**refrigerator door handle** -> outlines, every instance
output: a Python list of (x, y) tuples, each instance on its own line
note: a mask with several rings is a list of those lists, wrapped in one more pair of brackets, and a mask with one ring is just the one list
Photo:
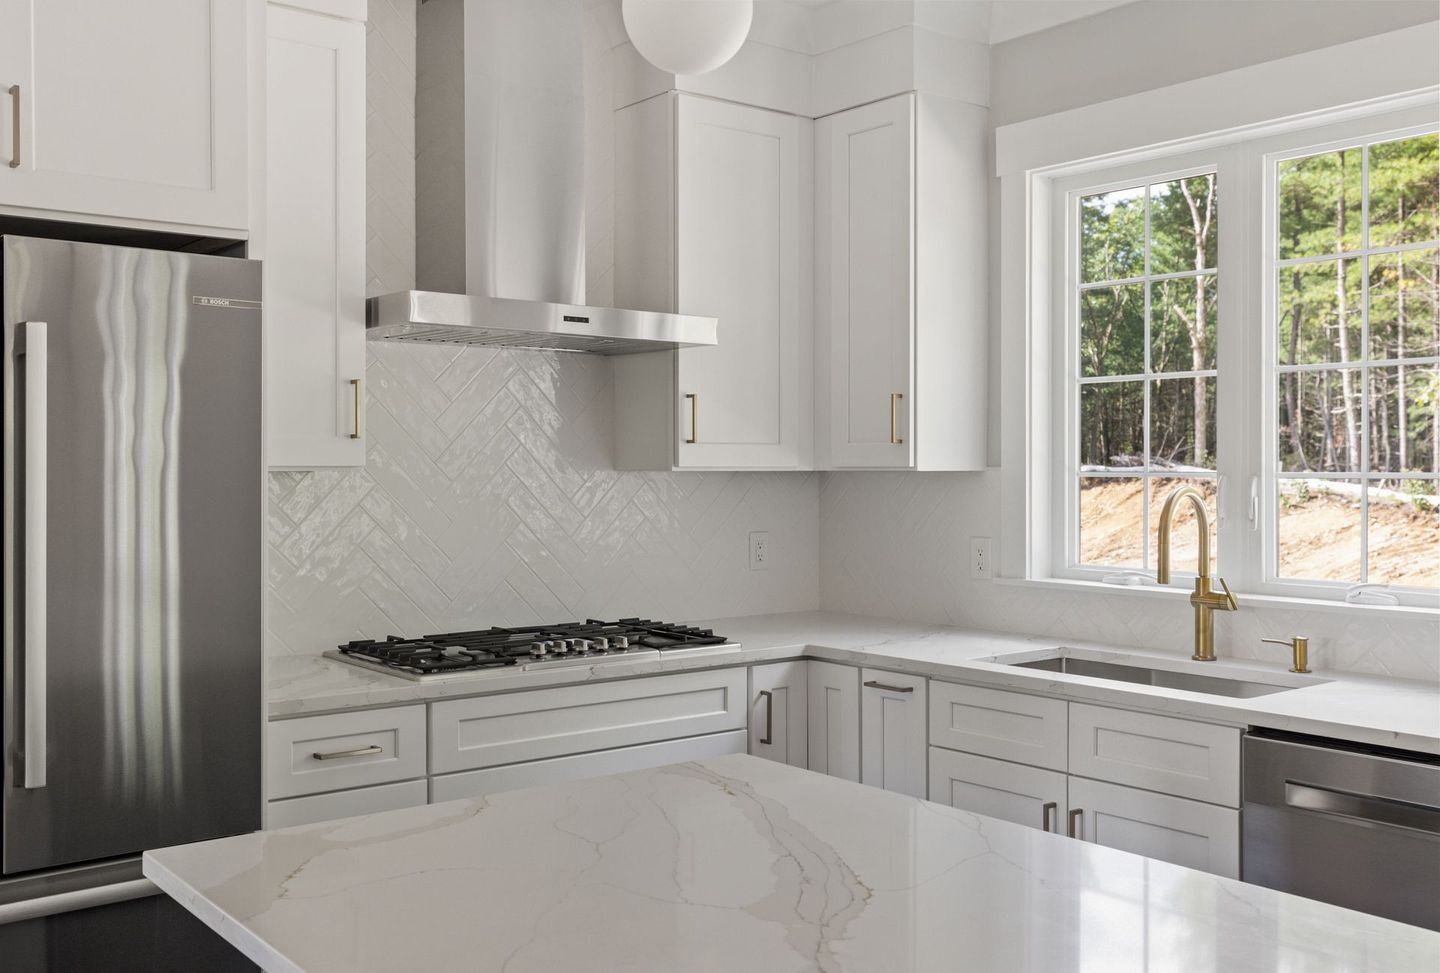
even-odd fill
[(47, 733), (46, 705), (47, 699), (47, 594), (46, 590), (47, 536), (48, 351), (46, 322), (24, 322), (24, 376), (25, 380), (24, 475), (25, 506), (24, 543), (24, 634), (23, 645), (24, 673), (24, 761), (23, 788), (30, 789), (46, 787)]

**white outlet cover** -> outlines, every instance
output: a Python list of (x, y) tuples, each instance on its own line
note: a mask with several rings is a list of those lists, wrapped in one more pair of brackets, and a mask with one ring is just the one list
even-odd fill
[(756, 531), (749, 534), (749, 564), (750, 570), (767, 570), (769, 565), (769, 558), (768, 531)]

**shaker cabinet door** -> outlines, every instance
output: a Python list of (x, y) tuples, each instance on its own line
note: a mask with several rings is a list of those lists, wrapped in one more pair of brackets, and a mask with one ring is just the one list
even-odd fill
[(754, 755), (803, 768), (808, 767), (808, 661), (797, 660), (752, 667), (751, 672), (751, 686), (749, 736), (749, 752)]
[(271, 4), (267, 13), (266, 199), (264, 209), (264, 298), (267, 335), (268, 461), (271, 468), (362, 467), (365, 461), (364, 373), (365, 369), (365, 25)]
[(819, 364), (828, 370), (828, 417), (819, 434), (827, 436), (831, 464), (838, 467), (909, 467), (913, 464), (914, 401), (912, 376), (913, 332), (914, 208), (913, 99), (908, 93), (821, 119), (818, 130), (819, 206), (824, 208), (817, 235), (821, 319), (828, 341), (830, 359)]
[(247, 226), (248, 46), (247, 4), (233, 0), (0, 0), (0, 205), (65, 218), (88, 217), (170, 223), (224, 230), (241, 230)]
[(791, 115), (691, 96), (678, 96), (676, 112), (676, 257), (677, 311), (719, 317), (719, 343), (713, 347), (681, 349), (677, 355), (678, 467), (800, 467), (811, 432), (811, 389), (802, 374), (808, 374), (811, 337), (807, 309), (809, 285), (802, 275), (801, 243), (809, 216), (802, 204), (802, 186), (808, 186), (809, 152), (801, 137), (808, 137), (810, 123)]

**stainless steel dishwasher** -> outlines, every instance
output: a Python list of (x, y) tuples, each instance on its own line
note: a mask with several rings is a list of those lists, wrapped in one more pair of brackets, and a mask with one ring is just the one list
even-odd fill
[(1245, 737), (1241, 876), (1244, 881), (1440, 931), (1440, 757), (1277, 731), (1255, 731)]

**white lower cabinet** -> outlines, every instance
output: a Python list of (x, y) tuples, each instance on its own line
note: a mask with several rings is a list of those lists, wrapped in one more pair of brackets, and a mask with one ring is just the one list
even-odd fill
[(430, 772), (437, 774), (499, 766), (745, 728), (747, 673), (743, 667), (576, 685), (437, 702), (430, 704)]
[(922, 798), (926, 797), (926, 681), (925, 677), (871, 669), (861, 669), (861, 782), (887, 790)]
[(1239, 878), (1239, 810), (1072, 776), (1069, 781), (1069, 803), (1075, 818), (1075, 838), (1231, 878)]
[(751, 674), (749, 729), (749, 754), (803, 768), (809, 765), (808, 742), (808, 664), (804, 659), (752, 667)]
[(265, 826), (269, 828), (289, 827), (408, 807), (425, 805), (428, 801), (428, 787), (425, 778), (390, 784), (359, 788), (269, 802), (267, 806)]
[(860, 672), (855, 667), (825, 662), (810, 661), (808, 675), (808, 765), (811, 770), (859, 782), (861, 767), (860, 734)]
[(473, 798), (497, 792), (652, 768), (685, 761), (746, 752), (746, 731), (739, 730), (703, 736), (534, 761), (434, 777), (430, 783), (430, 801), (434, 803), (462, 798)]
[(931, 682), (929, 797), (936, 802), (1229, 877), (1239, 873), (1240, 729), (1232, 727), (978, 687)]
[(369, 786), (426, 776), (425, 705), (413, 705), (329, 714), (274, 721), (267, 727), (267, 798), (272, 800)]
[(929, 753), (929, 800), (1022, 825), (1064, 834), (1067, 811), (1067, 774), (939, 748), (931, 747)]

